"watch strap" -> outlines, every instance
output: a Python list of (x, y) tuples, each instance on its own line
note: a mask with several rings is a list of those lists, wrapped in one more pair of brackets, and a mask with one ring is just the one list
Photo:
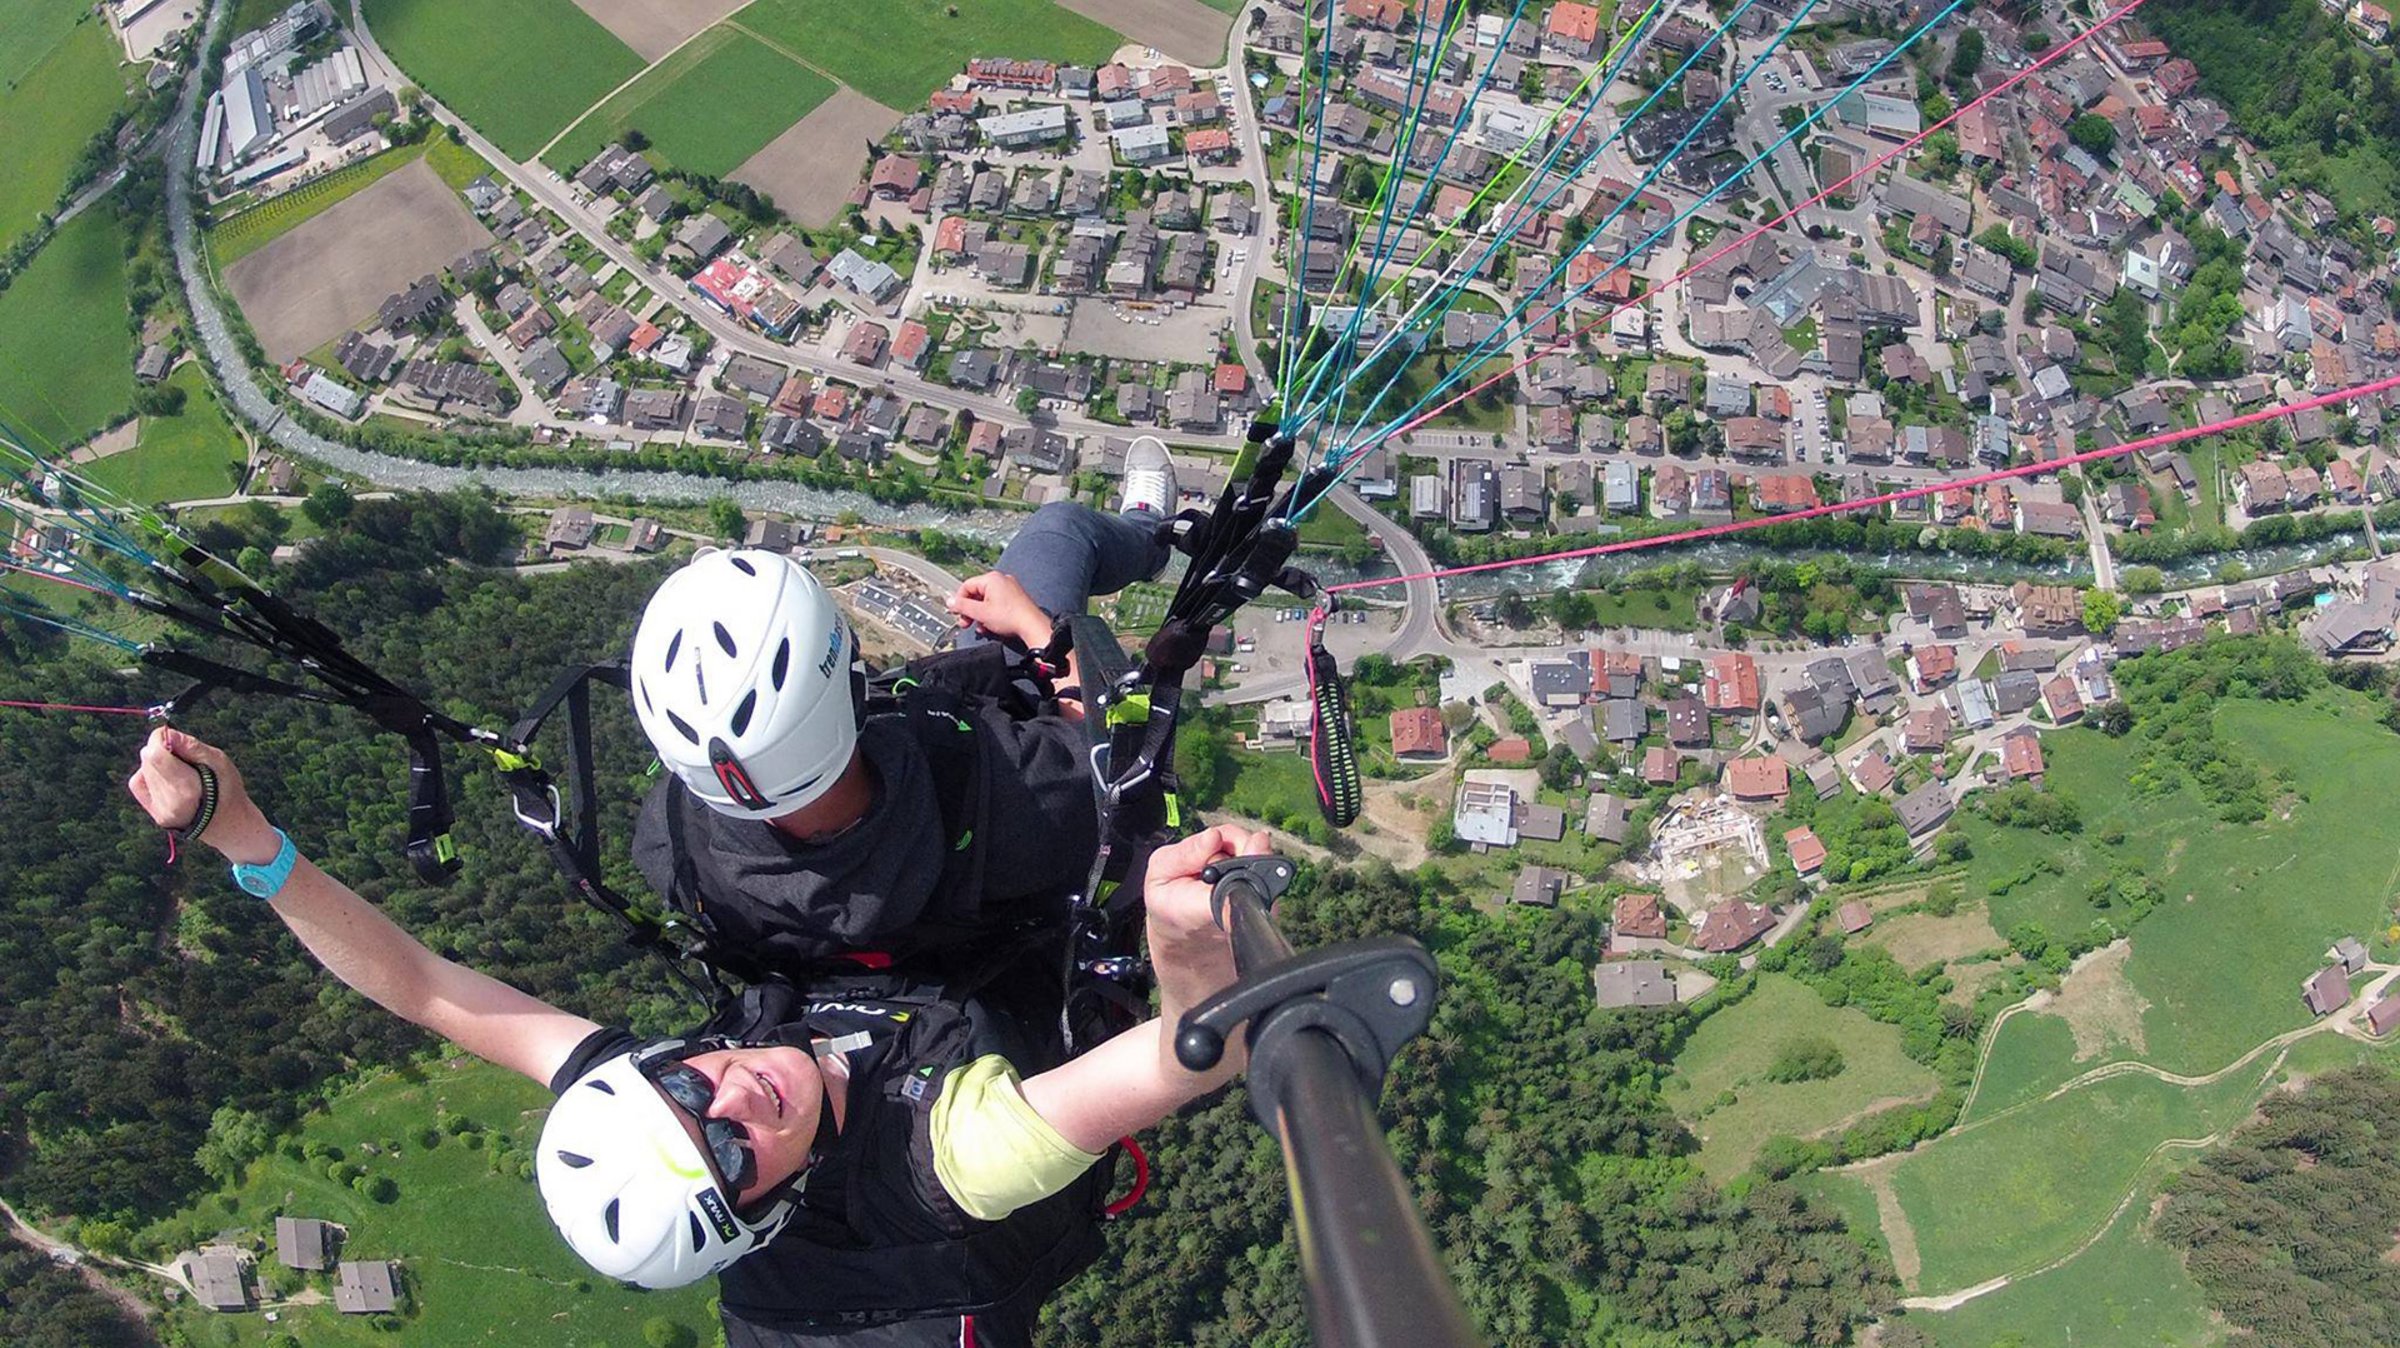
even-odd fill
[(272, 900), (282, 892), (298, 862), (297, 847), (284, 831), (277, 827), (274, 831), (279, 841), (279, 848), (273, 860), (263, 865), (233, 864), (232, 873), (238, 887), (262, 900)]

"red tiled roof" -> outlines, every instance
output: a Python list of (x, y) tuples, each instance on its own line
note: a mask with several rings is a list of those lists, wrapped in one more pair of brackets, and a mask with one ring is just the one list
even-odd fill
[(1600, 14), (1595, 7), (1570, 0), (1563, 0), (1551, 8), (1545, 20), (1545, 29), (1551, 35), (1565, 40), (1588, 45), (1596, 39), (1599, 29)]
[(1787, 761), (1776, 757), (1734, 759), (1726, 768), (1725, 781), (1735, 798), (1745, 800), (1781, 799), (1789, 794), (1789, 774)]
[(1395, 711), (1390, 718), (1390, 731), (1393, 751), (1396, 756), (1419, 754), (1439, 756), (1446, 752), (1446, 729), (1436, 708), (1418, 707)]
[(1646, 783), (1657, 785), (1674, 785), (1679, 778), (1680, 770), (1680, 758), (1667, 748), (1660, 746), (1646, 750), (1643, 762), (1642, 774)]
[(1615, 934), (1629, 937), (1664, 938), (1667, 931), (1667, 920), (1661, 907), (1659, 895), (1637, 893), (1622, 895), (1616, 903), (1613, 927)]
[(2042, 776), (2045, 772), (2045, 762), (2038, 736), (2030, 732), (2010, 734), (2002, 740), (2003, 766), (2011, 780)]
[(1694, 944), (1708, 953), (1730, 953), (1759, 938), (1774, 927), (1774, 916), (1770, 910), (1736, 899), (1704, 913), (1694, 927)]
[(1822, 868), (1827, 856), (1826, 848), (1811, 828), (1805, 826), (1789, 830), (1783, 837), (1796, 870), (1803, 876), (1811, 874)]
[(1710, 663), (1703, 685), (1704, 703), (1713, 711), (1731, 711), (1754, 712), (1759, 707), (1760, 689), (1756, 660), (1745, 653), (1734, 652), (1715, 657)]
[(1496, 763), (1523, 763), (1530, 760), (1531, 752), (1530, 742), (1524, 737), (1510, 737), (1496, 741), (1487, 752), (1488, 759)]

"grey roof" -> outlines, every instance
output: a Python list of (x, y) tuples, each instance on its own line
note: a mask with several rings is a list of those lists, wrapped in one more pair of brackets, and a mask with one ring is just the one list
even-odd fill
[(1604, 962), (1594, 969), (1595, 992), (1599, 1006), (1607, 1008), (1666, 1006), (1675, 1004), (1676, 993), (1672, 977), (1662, 962), (1654, 960)]
[(1955, 804), (1941, 782), (1930, 781), (1896, 802), (1894, 808), (1912, 839), (1930, 832), (1951, 817)]

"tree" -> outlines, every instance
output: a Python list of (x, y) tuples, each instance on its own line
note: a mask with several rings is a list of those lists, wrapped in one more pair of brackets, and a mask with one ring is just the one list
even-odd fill
[(2104, 635), (2114, 630), (2122, 615), (2122, 602), (2115, 594), (2099, 589), (2086, 590), (2083, 599), (2084, 625), (2091, 633)]
[(709, 527), (718, 539), (737, 540), (747, 536), (748, 521), (740, 506), (730, 496), (720, 496), (710, 501), (708, 508)]
[(1972, 80), (1984, 64), (1986, 43), (1982, 30), (1969, 26), (1954, 46), (1948, 72), (1951, 80), (1956, 84), (1963, 85)]
[(2005, 224), (1994, 224), (1976, 237), (1976, 242), (1983, 247), (2004, 257), (2018, 270), (2030, 270), (2038, 263), (2038, 255), (2033, 245), (2018, 238)]
[(2119, 573), (2120, 588), (2129, 595), (2152, 595), (2162, 593), (2165, 588), (2165, 575), (2159, 568), (2150, 566), (2132, 566)]
[(2087, 724), (2113, 737), (2121, 737), (2130, 731), (2134, 722), (2132, 710), (2124, 701), (2112, 699), (2089, 709), (2087, 716)]
[(246, 1165), (265, 1151), (269, 1141), (267, 1123), (258, 1114), (223, 1104), (212, 1114), (206, 1139), (194, 1157), (195, 1162), (219, 1183), (228, 1185), (238, 1182)]
[(2093, 113), (2086, 113), (2076, 118), (2068, 128), (2069, 139), (2078, 147), (2095, 156), (2105, 156), (2112, 151), (2116, 142), (2116, 128), (2106, 118)]
[(303, 514), (322, 529), (330, 530), (349, 518), (356, 506), (355, 498), (346, 485), (338, 481), (327, 480), (314, 487), (302, 506)]
[(1769, 1080), (1785, 1084), (1824, 1079), (1839, 1075), (1847, 1064), (1840, 1048), (1829, 1039), (1819, 1036), (1808, 1036), (1787, 1041), (1781, 1048), (1766, 1074)]

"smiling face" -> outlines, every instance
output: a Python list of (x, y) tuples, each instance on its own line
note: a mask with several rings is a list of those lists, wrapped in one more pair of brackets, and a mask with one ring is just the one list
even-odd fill
[[(808, 1052), (792, 1046), (724, 1048), (683, 1059), (681, 1064), (706, 1077), (714, 1089), (704, 1117), (737, 1125), (746, 1135), (757, 1166), (755, 1176), (735, 1197), (736, 1208), (745, 1208), (798, 1173), (807, 1164), (825, 1098), (817, 1065)], [(679, 1107), (674, 1111), (703, 1155), (709, 1151), (700, 1121)]]

